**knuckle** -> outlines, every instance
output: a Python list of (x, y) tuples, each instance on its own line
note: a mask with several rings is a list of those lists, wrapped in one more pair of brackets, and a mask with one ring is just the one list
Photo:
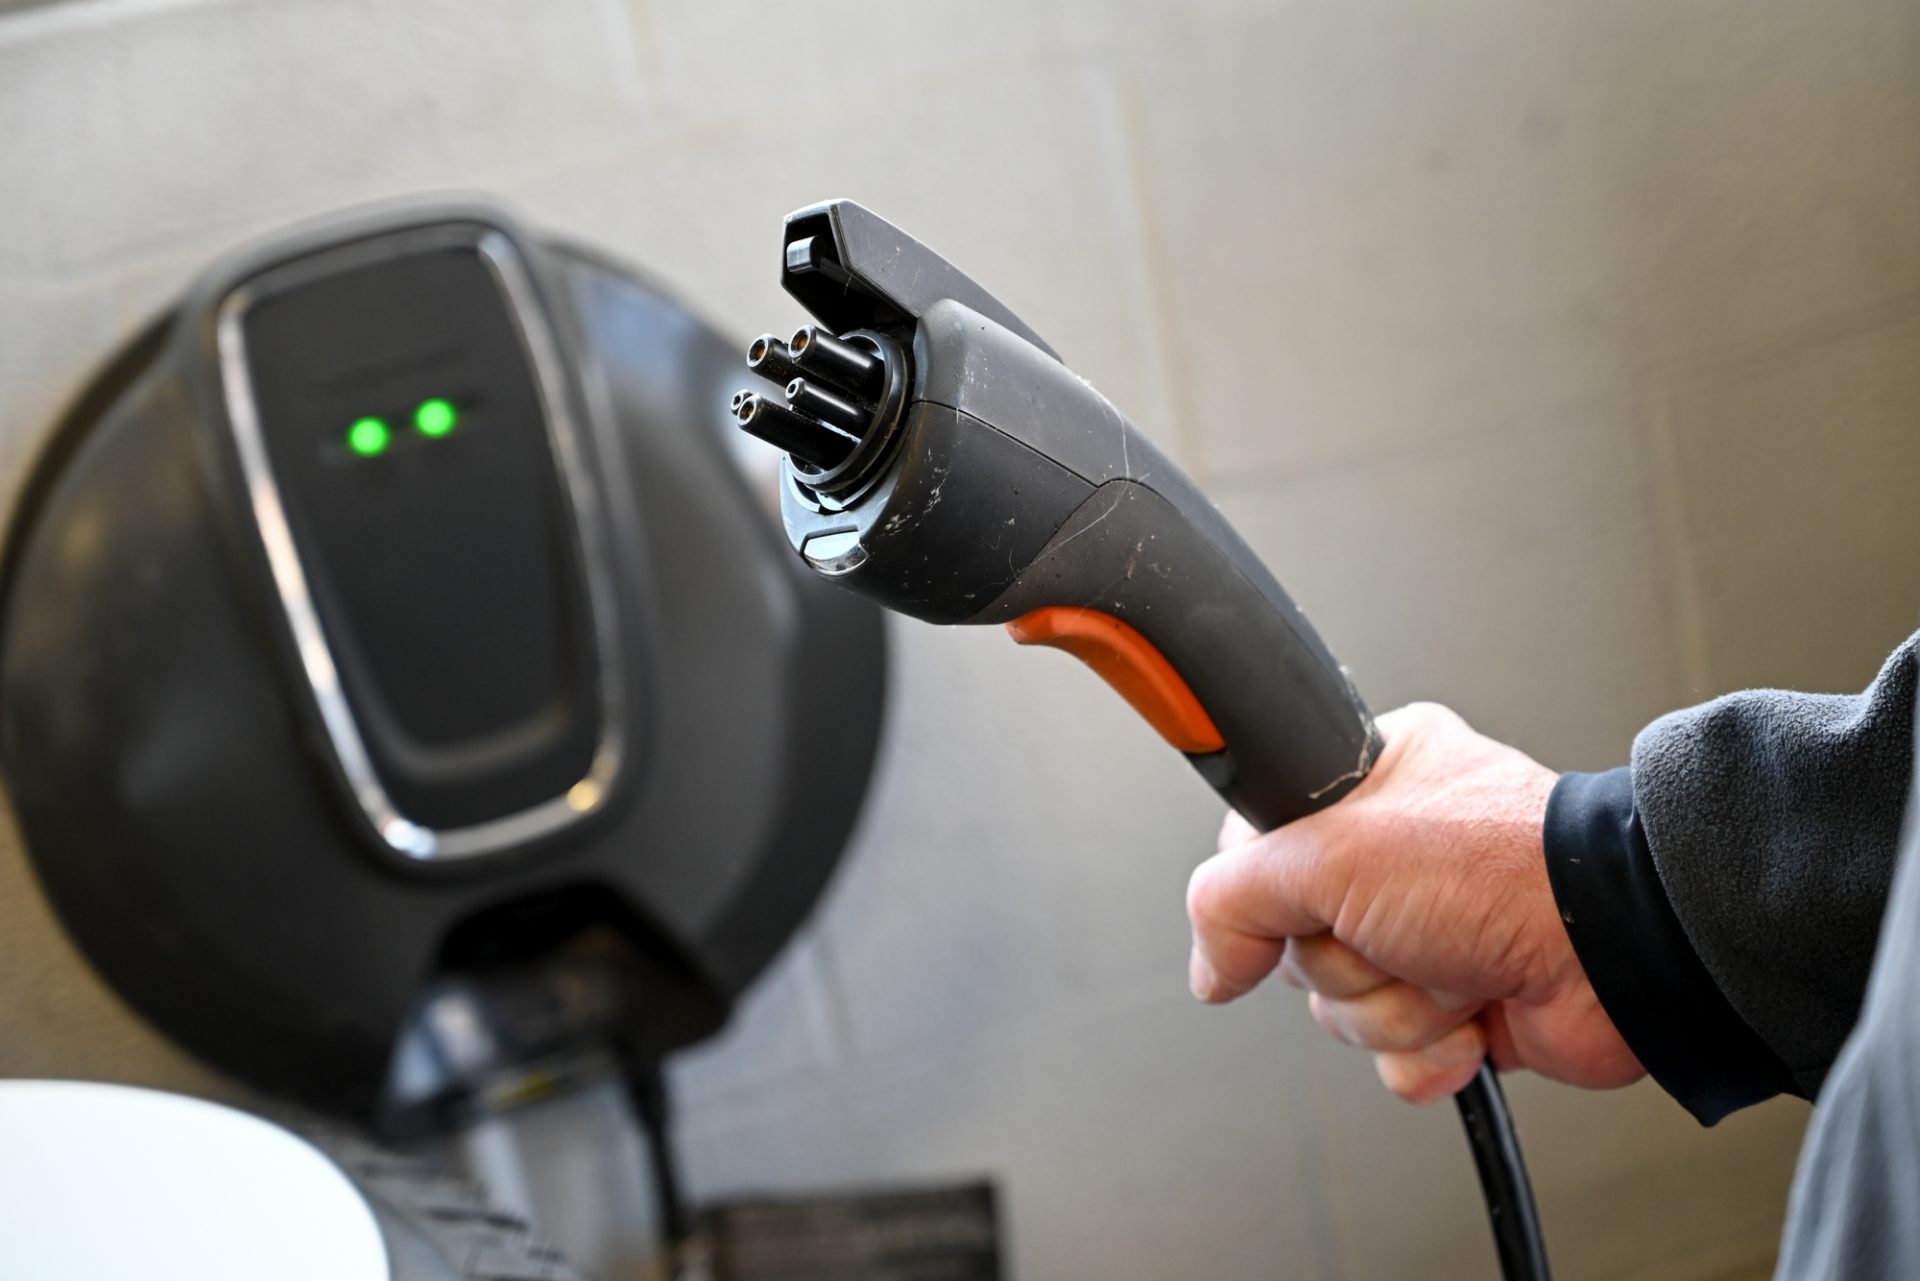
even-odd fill
[(1410, 703), (1399, 709), (1399, 713), (1410, 720), (1425, 724), (1433, 724), (1450, 722), (1458, 719), (1457, 714), (1444, 704), (1430, 700), (1419, 700)]
[(1448, 706), (1433, 701), (1417, 701), (1393, 710), (1377, 719), (1383, 733), (1390, 739), (1408, 737), (1425, 737), (1446, 734), (1469, 727), (1459, 714)]

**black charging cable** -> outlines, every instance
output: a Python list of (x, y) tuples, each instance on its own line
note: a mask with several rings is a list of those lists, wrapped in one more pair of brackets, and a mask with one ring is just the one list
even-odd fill
[(1534, 1196), (1504, 1093), (1490, 1062), (1483, 1062), (1473, 1079), (1455, 1097), (1467, 1133), (1480, 1180), (1503, 1276), (1508, 1281), (1550, 1281), (1550, 1272)]
[[(1483, 1063), (1473, 1078), (1455, 1097), (1476, 1165), (1503, 1278), (1507, 1281), (1550, 1281), (1550, 1270), (1533, 1192), (1504, 1092), (1490, 1063)], [(627, 1064), (627, 1089), (642, 1132), (661, 1245), (669, 1277), (677, 1275), (693, 1235), (692, 1219), (685, 1200), (673, 1138), (670, 1089), (662, 1065), (652, 1061)]]
[(692, 1220), (683, 1193), (676, 1150), (673, 1142), (670, 1091), (662, 1065), (656, 1061), (628, 1062), (626, 1073), (628, 1091), (644, 1140), (650, 1185), (654, 1196), (660, 1243), (669, 1277), (677, 1276), (693, 1232)]

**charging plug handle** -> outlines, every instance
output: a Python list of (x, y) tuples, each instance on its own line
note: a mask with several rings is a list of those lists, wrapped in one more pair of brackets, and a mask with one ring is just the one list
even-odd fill
[[(787, 385), (788, 408), (809, 422), (810, 444), (858, 430), (862, 442), (829, 472), (795, 448), (783, 505), (790, 543), (817, 569), (891, 608), (936, 622), (1009, 623), (1017, 641), (1058, 646), (1087, 662), (1142, 714), (1232, 806), (1265, 831), (1333, 804), (1363, 781), (1384, 747), (1365, 702), (1290, 596), (1200, 489), (1003, 303), (904, 232), (850, 201), (829, 201), (791, 214), (782, 235), (782, 283), (822, 324), (798, 330), (783, 353), (761, 354), (766, 370), (800, 371)], [(1487, 1067), (1458, 1099), (1481, 1172), (1504, 1274), (1515, 1281), (1546, 1278), (1546, 1260), (1525, 1173), (1497, 1081)], [(873, 356), (886, 374), (909, 371), (904, 428), (894, 407), (874, 397)], [(769, 439), (748, 416), (739, 425)]]

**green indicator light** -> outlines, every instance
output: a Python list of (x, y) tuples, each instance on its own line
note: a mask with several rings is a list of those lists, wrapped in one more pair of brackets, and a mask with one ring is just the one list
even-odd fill
[(456, 407), (447, 399), (435, 398), (424, 402), (415, 410), (414, 421), (419, 431), (426, 436), (436, 438), (449, 434), (455, 426), (458, 418)]
[(354, 454), (363, 457), (373, 457), (385, 452), (391, 442), (391, 432), (388, 426), (381, 418), (368, 416), (354, 421), (347, 430), (346, 441), (349, 448)]

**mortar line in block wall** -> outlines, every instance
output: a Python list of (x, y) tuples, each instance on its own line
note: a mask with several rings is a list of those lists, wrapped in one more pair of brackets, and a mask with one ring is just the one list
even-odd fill
[(857, 1041), (849, 1000), (833, 938), (823, 912), (821, 921), (811, 928), (809, 935), (814, 954), (815, 983), (823, 1015), (823, 1032), (829, 1040), (833, 1052), (826, 1064), (834, 1068), (855, 1057)]
[(0, 3), (0, 44), (21, 43), (78, 31), (91, 31), (124, 21), (182, 9), (246, 3), (251, 0), (32, 0), (20, 9), (9, 9)]
[(1670, 400), (1675, 393), (1749, 367), (1789, 359), (1808, 350), (1850, 340), (1920, 316), (1920, 291), (1906, 288), (1885, 297), (1811, 315), (1777, 330), (1722, 347), (1684, 356), (1653, 356), (1640, 363), (1638, 371)]
[(1171, 391), (1171, 365), (1178, 359), (1167, 337), (1167, 291), (1159, 272), (1160, 259), (1151, 227), (1150, 186), (1146, 180), (1144, 151), (1139, 144), (1118, 65), (1107, 56), (1088, 63), (1087, 78), (1099, 121), (1099, 140), (1105, 166), (1116, 173), (1126, 196), (1114, 212), (1133, 267), (1123, 277), (1133, 310), (1131, 328), (1142, 353), (1144, 393), (1139, 404), (1119, 407), (1152, 435), (1165, 436), (1183, 463), (1196, 461), (1197, 442)]
[(809, 1053), (820, 1069), (831, 1071), (842, 1061), (851, 1043), (849, 1022), (838, 991), (831, 978), (824, 934), (817, 926), (811, 926), (789, 944), (795, 951), (794, 963), (801, 976), (806, 993), (802, 1017)]
[[(1182, 981), (1162, 978), (1129, 981), (1110, 989), (1087, 992), (1071, 1004), (1037, 1007), (969, 1030), (931, 1068), (926, 1041), (911, 1037), (885, 1037), (878, 1043), (860, 1044), (850, 1024), (843, 1032), (843, 1055), (837, 1062), (782, 1074), (777, 1078), (789, 1092), (778, 1104), (815, 1105), (840, 1097), (850, 1074), (885, 1086), (916, 1078), (930, 1071), (947, 1071), (955, 1058), (991, 1062), (1005, 1059), (1037, 1041), (1071, 1038), (1105, 1027), (1129, 1022), (1140, 1012), (1192, 1000)], [(766, 1097), (766, 1082), (693, 1091), (682, 1115), (690, 1116), (710, 1107), (720, 1126), (734, 1126), (751, 1103)], [(824, 937), (817, 933), (811, 937), (817, 946)], [(823, 951), (822, 964), (832, 964)]]
[[(18, 283), (44, 289), (80, 292), (96, 289), (112, 301), (118, 323), (131, 329), (145, 322), (148, 313), (121, 314), (122, 286), (151, 272), (175, 276), (182, 287), (207, 264), (240, 246), (282, 237), (289, 228), (344, 213), (358, 213), (416, 203), (455, 202), (474, 199), (497, 203), (524, 217), (532, 217), (531, 202), (507, 193), (526, 191), (605, 167), (606, 143), (593, 141), (500, 165), (461, 184), (440, 184), (355, 196), (298, 194), (227, 220), (206, 222), (152, 239), (126, 241), (79, 261), (54, 264), (50, 269), (15, 279)], [(637, 136), (630, 146), (636, 149), (659, 145), (664, 140), (658, 135)], [(226, 3), (230, 0), (189, 0), (193, 2)]]
[(1814, 349), (1851, 340), (1920, 316), (1920, 294), (1906, 293), (1839, 313), (1822, 316), (1785, 332), (1700, 357), (1648, 364), (1643, 383), (1644, 437), (1662, 540), (1667, 549), (1682, 676), (1691, 695), (1704, 698), (1717, 692), (1708, 651), (1704, 586), (1682, 485), (1675, 405), (1688, 390), (1745, 369), (1792, 359)]
[(1207, 491), (1218, 501), (1277, 494), (1297, 486), (1375, 470), (1390, 464), (1410, 465), (1439, 460), (1510, 436), (1539, 434), (1541, 422), (1559, 415), (1603, 405), (1620, 406), (1624, 414), (1631, 399), (1624, 389), (1571, 396), (1548, 409), (1515, 409), (1473, 425), (1409, 442), (1392, 439), (1320, 459), (1246, 467), (1207, 481)]
[(622, 97), (630, 110), (638, 110), (645, 105), (649, 76), (643, 49), (651, 45), (650, 41), (643, 43), (642, 27), (645, 21), (628, 0), (599, 0), (603, 21), (607, 28), (610, 57)]
[(1173, 337), (1169, 323), (1172, 267), (1164, 227), (1149, 177), (1151, 167), (1146, 152), (1138, 95), (1128, 72), (1109, 56), (1101, 58), (1102, 85), (1111, 97), (1119, 123), (1122, 167), (1132, 195), (1129, 229), (1141, 247), (1140, 260), (1150, 352), (1158, 352), (1155, 382), (1168, 412), (1167, 429), (1173, 437), (1174, 451), (1196, 477), (1207, 479), (1210, 471), (1195, 420), (1195, 403), (1188, 366)]
[(1643, 435), (1659, 528), (1658, 534), (1670, 578), (1666, 590), (1674, 611), (1674, 638), (1678, 646), (1682, 678), (1689, 696), (1704, 697), (1710, 688), (1705, 624), (1697, 562), (1692, 554), (1673, 427), (1673, 398), (1668, 389), (1650, 384), (1644, 394)]
[(653, 85), (660, 85), (664, 80), (664, 52), (653, 0), (610, 0), (625, 9), (627, 30), (631, 39), (635, 64), (643, 78)]

